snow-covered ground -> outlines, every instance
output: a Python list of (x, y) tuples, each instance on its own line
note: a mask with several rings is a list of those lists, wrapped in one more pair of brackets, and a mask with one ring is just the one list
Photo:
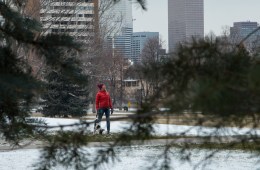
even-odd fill
[[(156, 160), (162, 162), (160, 156), (163, 152), (163, 146), (152, 146), (147, 145), (143, 146), (134, 146), (130, 152), (129, 147), (121, 147), (116, 151), (117, 155), (120, 160), (121, 161), (113, 163), (111, 162), (100, 169), (107, 170), (111, 169), (115, 170), (130, 169), (139, 170), (144, 169), (149, 167), (153, 167), (148, 169), (154, 169), (154, 166), (152, 165)], [(212, 158), (211, 162), (204, 167), (203, 164), (197, 167), (198, 170), (204, 169), (209, 170), (256, 170), (260, 168), (259, 162), (259, 158), (254, 157), (254, 153), (239, 151), (220, 151)], [(26, 149), (22, 150), (19, 150), (7, 152), (0, 152), (0, 170), (32, 170), (34, 169), (32, 165), (36, 163), (40, 155), (40, 150), (34, 149)], [(190, 162), (180, 160), (179, 149), (173, 148), (171, 150), (172, 154), (170, 164), (172, 169), (181, 170), (190, 170), (200, 163), (206, 158), (204, 157), (212, 152), (208, 150), (191, 150), (191, 157)], [(93, 152), (92, 156), (96, 154), (94, 154), (96, 148), (89, 148), (90, 153)], [(59, 167), (54, 170), (62, 170), (67, 169), (63, 167)], [(68, 168), (70, 170), (73, 168)]]
[[(133, 146), (131, 151), (127, 150), (130, 148), (122, 146), (118, 148), (117, 154), (121, 161), (115, 163), (111, 163), (100, 169), (111, 169), (115, 170), (130, 169), (144, 169), (150, 166), (158, 159), (160, 163), (159, 155), (163, 153), (163, 146), (158, 144), (152, 144), (148, 145), (141, 145)], [(203, 165), (199, 165), (197, 169), (216, 170), (253, 170), (260, 169), (259, 159), (252, 152), (236, 151), (230, 151), (226, 150), (217, 152), (211, 163), (203, 167)], [(173, 125), (155, 124), (154, 127), (156, 135), (178, 134), (181, 135), (184, 133), (190, 136), (205, 136), (214, 134), (218, 136), (247, 135), (251, 130), (247, 128), (238, 129), (240, 128), (227, 128), (219, 129), (206, 127)], [(34, 169), (32, 165), (36, 163), (40, 155), (40, 149), (23, 149), (21, 150), (16, 150), (4, 152), (0, 152), (0, 170), (21, 170), (25, 169), (30, 170)], [(180, 160), (180, 154), (178, 154), (179, 149), (172, 148), (171, 152), (172, 152), (170, 164), (174, 169), (181, 170), (189, 170), (193, 168), (205, 158), (207, 154), (209, 154), (213, 151), (207, 150), (199, 150), (195, 149), (191, 150), (191, 161), (188, 162)], [(41, 118), (50, 126), (61, 125), (67, 125), (75, 123), (79, 123), (79, 120), (73, 119)], [(130, 126), (130, 122), (122, 121), (117, 121), (115, 122), (111, 122), (111, 132), (114, 133), (122, 132), (126, 128)], [(99, 147), (89, 147), (89, 151), (95, 155), (95, 151)], [(260, 129), (255, 129), (254, 134), (260, 135)], [(59, 168), (55, 168), (55, 170), (65, 170), (64, 166)], [(74, 127), (68, 127), (67, 130), (78, 129)], [(106, 124), (104, 120), (101, 125), (105, 128)], [(93, 127), (89, 127), (89, 130), (93, 130)]]
[[(220, 128), (220, 129), (209, 127), (195, 126), (175, 125), (169, 124), (171, 125), (161, 124), (154, 124), (155, 135), (177, 135), (198, 136), (227, 136), (248, 135), (252, 134), (256, 135), (260, 135), (260, 129), (240, 128), (230, 127)], [(79, 120), (75, 119), (69, 119), (47, 118), (40, 118), (43, 120), (49, 125), (51, 126), (60, 125), (66, 125), (75, 123), (79, 123)], [(118, 133), (124, 131), (125, 128), (129, 127), (132, 123), (125, 121), (115, 121), (111, 122), (111, 132), (114, 133)], [(102, 121), (101, 124), (102, 128), (106, 129), (106, 125), (105, 121)], [(76, 127), (67, 127), (69, 128), (64, 128), (64, 130), (68, 130), (77, 129)], [(90, 126), (88, 130), (92, 131), (94, 127)]]

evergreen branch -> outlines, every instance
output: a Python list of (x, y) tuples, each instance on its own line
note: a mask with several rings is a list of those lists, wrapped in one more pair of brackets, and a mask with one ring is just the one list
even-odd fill
[[(64, 35), (60, 36), (60, 35), (55, 37), (58, 38), (60, 38), (60, 42), (52, 42), (50, 41), (47, 43), (43, 41), (38, 41), (33, 39), (33, 40), (21, 38), (21, 36), (14, 36), (17, 34), (13, 33), (15, 32), (9, 31), (5, 29), (0, 26), (0, 31), (1, 31), (10, 37), (11, 37), (20, 42), (24, 42), (23, 43), (32, 45), (37, 47), (46, 48), (50, 47), (53, 48), (62, 47), (67, 48), (71, 48), (72, 46), (72, 44), (67, 44), (62, 41), (61, 42), (62, 38), (69, 37), (69, 36)], [(76, 48), (79, 46), (75, 45), (73, 48), (78, 51), (80, 51), (80, 48)], [(36, 33), (35, 36), (36, 37), (37, 37)], [(53, 34), (52, 36), (54, 36)]]
[[(0, 31), (1, 31), (9, 37), (11, 37), (16, 40), (23, 43), (46, 49), (46, 47), (52, 47), (50, 48), (60, 47), (73, 48), (79, 51), (80, 51), (79, 45), (72, 41), (72, 37), (65, 35), (54, 35), (50, 34), (53, 39), (48, 39), (50, 35), (44, 36), (39, 36), (40, 26), (39, 22), (33, 19), (27, 18), (23, 16), (22, 16), (17, 12), (11, 9), (5, 3), (1, 2), (0, 3), (0, 14), (5, 18), (5, 22), (4, 27), (0, 25)], [(70, 41), (66, 41), (69, 39), (70, 37)]]

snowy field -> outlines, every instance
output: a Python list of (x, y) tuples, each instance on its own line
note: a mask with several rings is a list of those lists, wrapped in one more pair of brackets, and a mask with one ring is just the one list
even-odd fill
[[(246, 152), (240, 151), (221, 151), (217, 153), (205, 167), (201, 164), (199, 165), (204, 159), (206, 155), (212, 152), (208, 150), (192, 150), (190, 162), (179, 160), (180, 157), (178, 153), (179, 150), (173, 148), (171, 158), (170, 164), (172, 168), (170, 169), (183, 170), (192, 170), (197, 164), (197, 170), (203, 170), (201, 169), (210, 170), (256, 170), (260, 168), (260, 164), (258, 164), (259, 158), (255, 157), (253, 153)], [(155, 168), (149, 168), (157, 160), (161, 163), (160, 155), (163, 151), (163, 146), (151, 146), (148, 145), (144, 146), (134, 146), (130, 152), (128, 147), (120, 147), (117, 151), (117, 155), (121, 161), (113, 163), (109, 163), (105, 166), (100, 169), (104, 170), (120, 170), (127, 169), (132, 170), (153, 169)], [(33, 170), (34, 168), (32, 165), (36, 163), (38, 158), (40, 154), (40, 150), (34, 149), (25, 149), (23, 150), (19, 150), (7, 152), (0, 152), (0, 170)], [(73, 168), (56, 167), (55, 170), (70, 170)], [(95, 148), (89, 148), (90, 152), (94, 152)]]
[[(241, 128), (227, 127), (218, 129), (209, 127), (195, 126), (175, 125), (169, 124), (171, 125), (161, 124), (154, 124), (155, 135), (177, 135), (198, 136), (230, 136), (245, 135), (249, 135), (253, 134), (256, 135), (260, 135), (260, 129)], [(67, 125), (75, 123), (79, 123), (79, 120), (73, 119), (69, 119), (47, 118), (40, 118), (43, 120), (49, 125), (51, 126), (60, 125)], [(116, 122), (111, 122), (111, 132), (114, 133), (118, 133), (123, 131), (123, 130), (131, 125), (130, 122), (122, 121), (114, 121)], [(106, 129), (106, 125), (105, 121), (102, 121), (101, 124), (102, 128)], [(63, 129), (66, 130), (72, 130), (72, 129), (76, 130), (76, 127), (69, 127)], [(90, 126), (88, 130), (92, 131), (94, 127)], [(58, 129), (53, 129), (56, 130)]]
[[(114, 169), (112, 170), (132, 169), (136, 170), (149, 168), (155, 160), (163, 161), (159, 159), (159, 155), (163, 153), (163, 146), (158, 144), (154, 145), (150, 144), (151, 145), (141, 145), (133, 146), (133, 148), (130, 152), (128, 147), (118, 147), (117, 154), (121, 161), (115, 163), (111, 163), (100, 169), (107, 170)], [(217, 170), (253, 170), (260, 169), (259, 159), (252, 152), (236, 151), (220, 151), (213, 157), (211, 162), (204, 167), (203, 165), (199, 165), (196, 169)], [(249, 134), (250, 129), (245, 128), (241, 129), (237, 128), (228, 128), (218, 129), (206, 127), (173, 125), (155, 124), (154, 126), (156, 135), (165, 135), (169, 134), (182, 135), (184, 133), (189, 136), (205, 136), (214, 134), (218, 136), (246, 135)], [(0, 150), (0, 170), (33, 170), (32, 165), (36, 163), (40, 155), (40, 149), (20, 149), (22, 150), (17, 150), (2, 152)], [(191, 162), (181, 161), (178, 153), (179, 149), (172, 148), (171, 163), (172, 169), (183, 170), (191, 170), (205, 158), (207, 154), (209, 154), (213, 151), (207, 150), (197, 150), (195, 149), (191, 150)], [(67, 125), (75, 123), (79, 123), (79, 120), (73, 119), (41, 118), (49, 125)], [(126, 128), (130, 126), (130, 122), (120, 121), (111, 122), (111, 133), (117, 133), (121, 132)], [(97, 147), (89, 147), (89, 152), (94, 154)], [(250, 132), (255, 134), (260, 135), (260, 129), (255, 129), (254, 132)], [(75, 127), (65, 128), (67, 130), (78, 130)], [(104, 120), (101, 125), (104, 129), (106, 125)], [(64, 170), (64, 167), (59, 167), (54, 170)], [(89, 130), (93, 130), (93, 127), (89, 127)], [(69, 170), (72, 168), (66, 168)]]

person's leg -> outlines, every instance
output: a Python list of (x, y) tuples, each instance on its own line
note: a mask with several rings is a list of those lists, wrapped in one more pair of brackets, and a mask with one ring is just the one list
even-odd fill
[(95, 123), (100, 123), (102, 119), (104, 113), (104, 109), (98, 109), (97, 113), (98, 111), (97, 115), (97, 119)]
[(107, 129), (107, 133), (110, 133), (110, 110), (109, 109), (105, 109), (106, 121)]

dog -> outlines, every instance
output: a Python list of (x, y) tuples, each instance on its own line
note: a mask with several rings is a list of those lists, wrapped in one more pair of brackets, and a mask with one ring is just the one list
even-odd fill
[(94, 130), (93, 134), (102, 134), (104, 131), (105, 130), (101, 128), (100, 123), (96, 123), (98, 122), (98, 119), (96, 119), (94, 125)]

